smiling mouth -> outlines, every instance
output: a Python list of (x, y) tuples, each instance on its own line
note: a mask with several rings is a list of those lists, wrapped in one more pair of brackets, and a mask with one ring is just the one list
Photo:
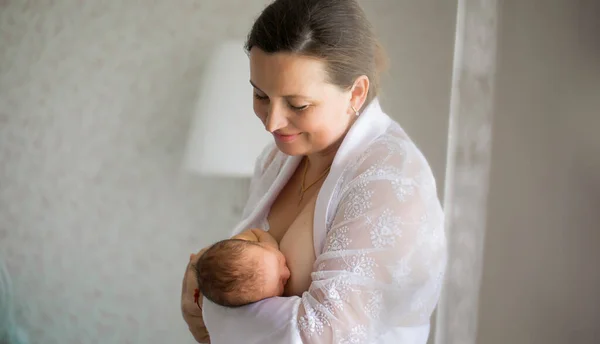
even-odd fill
[(273, 134), (278, 141), (285, 142), (290, 142), (296, 139), (300, 134), (293, 134), (287, 135), (276, 133)]

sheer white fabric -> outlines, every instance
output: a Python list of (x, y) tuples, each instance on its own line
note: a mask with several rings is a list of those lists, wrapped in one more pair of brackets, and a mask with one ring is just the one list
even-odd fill
[[(443, 215), (437, 195), (435, 182), (428, 164), (420, 152), (403, 131), (395, 122), (390, 121), (376, 137), (370, 139), (367, 147), (356, 148), (336, 174), (332, 169), (334, 187), (326, 199), (327, 209), (323, 227), (324, 241), (315, 240), (316, 259), (310, 289), (301, 297), (273, 298), (239, 309), (224, 309), (205, 300), (205, 321), (213, 343), (337, 343), (427, 343), (430, 317), (438, 301), (446, 264), (446, 244), (443, 226)], [(252, 183), (250, 200), (244, 214), (245, 218), (255, 214), (254, 225), (264, 224), (266, 211), (256, 211), (266, 193), (278, 191), (272, 185), (289, 158), (272, 148), (266, 150), (257, 163), (257, 175)], [(315, 238), (321, 228), (315, 222)], [(240, 336), (231, 335), (232, 329)], [(379, 118), (371, 113), (373, 120)]]

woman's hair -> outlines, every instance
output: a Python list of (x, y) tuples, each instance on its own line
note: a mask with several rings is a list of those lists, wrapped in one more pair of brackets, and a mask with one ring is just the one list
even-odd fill
[(248, 241), (236, 239), (228, 239), (215, 243), (201, 255), (196, 264), (195, 268), (199, 289), (206, 298), (215, 303), (227, 307), (239, 307), (253, 302), (263, 283), (263, 272), (260, 265), (249, 256), (248, 250), (252, 248), (253, 243)]
[(261, 14), (255, 22), (248, 36), (245, 48), (249, 52), (254, 46), (268, 53), (286, 52), (320, 59), (325, 62), (329, 82), (345, 90), (349, 89), (360, 75), (366, 75), (370, 82), (369, 92), (364, 107), (378, 95), (381, 72), (387, 67), (385, 55), (375, 36), (373, 29), (361, 7), (356, 0), (274, 0)]

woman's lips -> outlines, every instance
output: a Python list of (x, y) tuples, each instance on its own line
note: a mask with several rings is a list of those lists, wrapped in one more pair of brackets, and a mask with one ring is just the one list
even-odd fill
[(281, 142), (288, 143), (293, 141), (300, 135), (298, 134), (285, 135), (283, 134), (275, 133), (273, 134), (275, 138), (275, 139)]

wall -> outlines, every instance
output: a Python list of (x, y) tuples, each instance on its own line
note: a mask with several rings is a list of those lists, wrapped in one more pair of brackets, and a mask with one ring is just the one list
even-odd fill
[[(225, 180), (204, 180), (183, 174), (179, 169), (188, 125), (204, 59), (214, 43), (226, 37), (243, 38), (265, 1), (232, 0), (85, 1), (63, 0), (43, 1), (0, 0), (0, 233), (0, 254), (6, 261), (15, 284), (18, 319), (30, 335), (31, 343), (193, 343), (178, 311), (181, 275), (190, 253), (226, 234), (236, 221), (234, 206), (243, 184)], [(455, 3), (435, 1), (364, 0), (364, 4), (390, 53), (392, 66), (384, 82), (383, 107), (401, 121), (429, 158), (442, 188), (455, 10)]]
[(479, 343), (492, 344), (499, 343), (527, 344), (600, 343), (600, 270), (597, 265), (600, 260), (600, 142), (597, 137), (600, 120), (600, 2), (592, 0), (576, 1), (562, 0), (502, 1), (497, 83), (497, 105), (495, 113), (490, 197), (482, 290), (480, 297)]

